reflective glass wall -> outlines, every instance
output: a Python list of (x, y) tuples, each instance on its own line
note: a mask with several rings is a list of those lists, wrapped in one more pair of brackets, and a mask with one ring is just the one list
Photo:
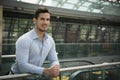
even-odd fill
[[(77, 23), (67, 22), (57, 21), (51, 20), (51, 24), (48, 31), (47, 31), (54, 39), (56, 43), (56, 47), (57, 51), (59, 54), (58, 56), (62, 59), (67, 58), (74, 58), (94, 56), (98, 56), (115, 55), (120, 55), (120, 34), (120, 30), (119, 26), (113, 26), (103, 25), (97, 24), (99, 25), (93, 24)], [(34, 27), (33, 23), (31, 19), (26, 19), (14, 18), (4, 17), (3, 24), (3, 50), (2, 55), (6, 55), (15, 54), (15, 43), (18, 37), (32, 29)]]
[(53, 36), (56, 42), (57, 50), (59, 52), (59, 56), (62, 58), (78, 58), (82, 57), (97, 56), (104, 56), (115, 55), (119, 55), (120, 53), (120, 49), (119, 51), (120, 45), (120, 28), (115, 26), (102, 25), (88, 24), (71, 23), (54, 22), (52, 22), (52, 30)]

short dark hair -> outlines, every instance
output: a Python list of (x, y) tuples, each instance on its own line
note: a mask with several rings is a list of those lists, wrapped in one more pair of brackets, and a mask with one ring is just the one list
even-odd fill
[(37, 9), (34, 15), (34, 18), (38, 19), (40, 13), (50, 13), (46, 7), (42, 6), (38, 9)]

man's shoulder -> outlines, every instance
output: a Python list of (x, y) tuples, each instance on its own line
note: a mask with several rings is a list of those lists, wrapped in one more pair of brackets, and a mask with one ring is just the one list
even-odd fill
[(54, 40), (52, 36), (48, 34), (47, 35), (47, 40), (52, 43), (54, 43)]
[(53, 40), (53, 37), (51, 35), (47, 34), (47, 38)]
[(28, 32), (22, 35), (18, 38), (17, 42), (24, 42), (25, 41), (29, 42), (31, 40), (30, 33), (31, 32)]

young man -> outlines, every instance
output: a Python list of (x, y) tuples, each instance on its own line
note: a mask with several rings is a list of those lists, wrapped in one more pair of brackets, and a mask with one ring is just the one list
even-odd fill
[[(35, 25), (35, 27), (30, 31), (26, 33), (19, 38), (16, 43), (16, 63), (12, 65), (11, 69), (12, 73), (16, 74), (23, 73), (28, 73), (43, 74), (48, 75), (53, 78), (53, 77), (57, 77), (59, 74), (59, 63), (55, 48), (55, 43), (52, 37), (46, 34), (46, 30), (48, 29), (50, 22), (50, 14), (48, 10), (44, 7), (40, 7), (40, 8), (36, 10), (33, 20), (33, 21)], [(46, 68), (42, 67), (43, 63), (47, 57), (51, 65), (49, 68)]]

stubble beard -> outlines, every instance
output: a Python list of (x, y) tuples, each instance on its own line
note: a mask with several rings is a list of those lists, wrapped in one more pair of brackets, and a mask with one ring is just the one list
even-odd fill
[(42, 29), (38, 27), (36, 28), (41, 32), (46, 32), (45, 28), (43, 29)]

